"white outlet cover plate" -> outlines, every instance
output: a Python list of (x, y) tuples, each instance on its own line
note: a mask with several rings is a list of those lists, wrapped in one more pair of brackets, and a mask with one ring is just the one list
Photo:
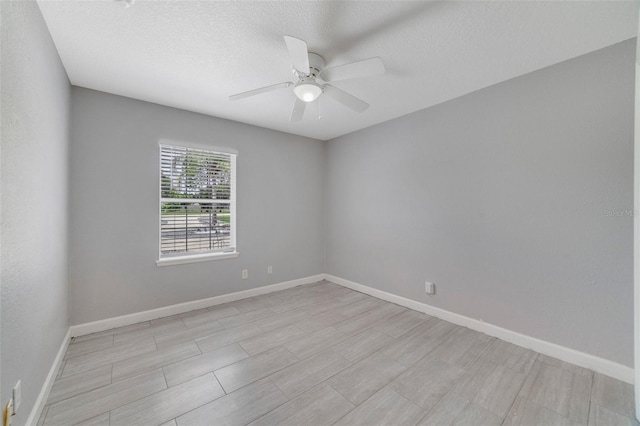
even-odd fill
[(425, 292), (428, 294), (434, 294), (435, 292), (435, 283), (427, 282), (425, 284)]

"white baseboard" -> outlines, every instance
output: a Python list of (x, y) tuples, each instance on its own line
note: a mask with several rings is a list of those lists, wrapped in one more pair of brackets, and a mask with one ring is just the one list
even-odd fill
[(71, 338), (71, 331), (69, 327), (67, 331), (52, 365), (47, 376), (36, 401), (25, 424), (28, 426), (36, 426), (47, 400), (61, 366)]
[(525, 335), (471, 318), (423, 303), (370, 287), (328, 274), (324, 274), (324, 279), (334, 283), (410, 309), (415, 310), (470, 329), (475, 330), (514, 344), (597, 372), (631, 384), (634, 382), (634, 370), (629, 367), (592, 355), (549, 342)]
[(324, 279), (324, 274), (316, 275), (242, 291), (232, 293), (168, 306), (107, 319), (76, 325), (70, 326), (71, 337), (76, 337), (111, 329), (187, 312), (251, 297), (257, 296), (291, 288), (301, 285), (314, 283)]

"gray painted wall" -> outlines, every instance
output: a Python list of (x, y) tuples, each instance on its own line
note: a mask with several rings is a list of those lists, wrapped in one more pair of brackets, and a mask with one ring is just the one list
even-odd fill
[(68, 328), (67, 289), (68, 123), (69, 117), (70, 85), (36, 3), (31, 1), (1, 1), (0, 5), (2, 46), (1, 51), (2, 140), (1, 144), (0, 187), (2, 212), (1, 233), (1, 334), (2, 405), (6, 403), (17, 380), (22, 379), (22, 404), (13, 424), (25, 424)]
[[(633, 207), (634, 39), (467, 95), (443, 104), (330, 141), (327, 148), (326, 197), (326, 272), (334, 275), (627, 365), (633, 366), (633, 222), (629, 214)], [(437, 282), (437, 296), (427, 296), (424, 292), (425, 280)]]
[[(70, 322), (77, 324), (258, 287), (323, 273), (322, 196), (324, 159), (322, 142), (81, 88), (73, 87), (72, 92), (72, 135), (70, 163)], [(239, 258), (173, 266), (157, 267), (158, 247), (159, 154), (158, 141), (163, 138), (237, 149), (237, 236)], [(241, 269), (249, 269), (249, 279), (241, 280)], [(273, 275), (266, 274), (268, 264), (273, 266)]]

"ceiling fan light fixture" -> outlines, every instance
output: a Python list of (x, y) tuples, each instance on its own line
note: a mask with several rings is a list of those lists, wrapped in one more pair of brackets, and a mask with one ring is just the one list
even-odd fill
[(299, 99), (305, 102), (313, 102), (319, 97), (322, 92), (321, 86), (316, 83), (312, 81), (300, 81), (294, 88), (294, 92)]

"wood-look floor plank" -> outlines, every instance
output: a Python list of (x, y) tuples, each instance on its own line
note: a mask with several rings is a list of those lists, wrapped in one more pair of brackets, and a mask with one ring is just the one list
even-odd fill
[(533, 388), (536, 384), (539, 372), (544, 364), (538, 357), (534, 363), (532, 367), (528, 373), (524, 383), (519, 393), (519, 396), (527, 397), (530, 395)]
[(247, 424), (286, 402), (287, 398), (280, 391), (269, 379), (263, 379), (258, 381), (187, 413), (176, 419), (178, 426), (212, 425), (221, 426), (242, 426)]
[(113, 346), (114, 338), (113, 334), (109, 334), (101, 337), (97, 337), (93, 339), (77, 342), (70, 343), (65, 354), (64, 358), (65, 360), (69, 358), (90, 353), (109, 348)]
[(470, 403), (460, 415), (454, 419), (454, 421), (450, 424), (453, 426), (497, 426), (501, 425), (503, 419), (492, 412), (472, 403)]
[(435, 405), (421, 421), (418, 425), (423, 426), (448, 426), (452, 424), (454, 420), (462, 414), (470, 402), (452, 392), (449, 392)]
[(366, 330), (333, 346), (331, 350), (348, 360), (354, 362), (364, 358), (395, 341), (393, 338), (375, 330)]
[(152, 338), (112, 347), (95, 352), (70, 358), (66, 360), (63, 372), (61, 377), (65, 377), (84, 372), (116, 362), (156, 350), (156, 344)]
[(313, 312), (312, 307), (323, 307), (327, 302), (335, 299), (329, 296), (321, 295), (306, 296), (306, 297), (294, 298), (283, 302), (279, 304), (270, 306), (270, 309), (279, 314), (300, 310), (304, 310), (309, 313)]
[(219, 369), (214, 372), (225, 392), (229, 393), (282, 369), (298, 361), (299, 359), (283, 347), (277, 347)]
[(47, 401), (48, 404), (54, 404), (63, 400), (107, 385), (111, 383), (112, 365), (107, 365), (102, 367), (92, 370), (56, 380), (52, 388)]
[(400, 338), (392, 345), (387, 346), (380, 351), (380, 354), (388, 359), (408, 367), (412, 365), (434, 349), (446, 339), (449, 335), (454, 333), (459, 327), (449, 323), (433, 318), (420, 325)]
[(562, 369), (567, 370), (575, 374), (591, 377), (593, 376), (593, 371), (587, 369), (573, 364), (568, 363), (552, 357), (542, 354), (538, 354), (536, 359), (543, 363), (551, 365)]
[(510, 343), (494, 338), (492, 343), (483, 357), (496, 364), (504, 366), (519, 373), (526, 374), (531, 368), (537, 357), (537, 353), (531, 350), (519, 347)]
[(100, 388), (62, 401), (56, 404), (51, 405), (45, 419), (44, 425), (70, 425), (90, 419), (98, 415), (167, 388), (162, 370), (158, 370), (153, 372), (145, 374), (109, 385)]
[(196, 326), (230, 316), (236, 315), (241, 313), (236, 307), (225, 304), (208, 308), (208, 309), (196, 315), (190, 316), (182, 319), (186, 326), (191, 327)]
[(333, 327), (329, 327), (319, 331), (293, 340), (283, 345), (289, 351), (301, 359), (322, 351), (328, 347), (332, 346), (348, 338), (348, 336)]
[(597, 405), (619, 413), (624, 416), (630, 418), (635, 418), (634, 399), (634, 392), (633, 385), (605, 376), (599, 373), (594, 374), (593, 390), (591, 400)]
[(173, 386), (198, 377), (239, 361), (250, 357), (239, 344), (232, 344), (231, 345), (183, 360), (163, 367), (168, 386)]
[(516, 346), (511, 352), (509, 357), (503, 365), (508, 368), (516, 372), (524, 374), (528, 373), (532, 367), (534, 363), (537, 358), (538, 354), (532, 350)]
[(493, 372), (498, 366), (484, 359), (478, 359), (473, 365), (466, 369), (462, 377), (457, 380), (451, 391), (467, 400), (472, 401), (475, 397), (483, 388), (485, 383), (489, 378)]
[(461, 328), (449, 336), (428, 355), (432, 356), (453, 364), (462, 368), (466, 368), (470, 366), (486, 353), (491, 345), (492, 341), (485, 335), (465, 328)]
[(573, 373), (571, 371), (549, 365), (545, 363), (541, 363), (535, 382), (527, 394), (521, 394), (537, 404), (562, 415), (579, 424), (586, 424), (588, 421), (592, 377)]
[(249, 338), (241, 340), (239, 343), (250, 356), (284, 344), (290, 341), (305, 335), (306, 334), (294, 325), (290, 325), (281, 328), (270, 330)]
[(291, 426), (308, 425), (330, 425), (345, 415), (354, 408), (354, 405), (327, 384), (321, 384), (282, 405), (251, 423), (250, 426), (256, 426), (287, 425)]
[(482, 388), (476, 395), (472, 402), (492, 412), (502, 419), (506, 416), (525, 380), (526, 376), (499, 365), (491, 373), (485, 381)]
[(342, 314), (332, 311), (326, 311), (328, 312), (323, 312), (316, 315), (309, 315), (309, 318), (296, 324), (298, 328), (305, 332), (310, 334), (333, 326), (348, 319), (348, 317)]
[(263, 330), (268, 331), (292, 325), (297, 325), (302, 322), (309, 320), (313, 317), (303, 310), (297, 310), (282, 313), (271, 317), (264, 318), (257, 322), (257, 323)]
[(494, 339), (491, 345), (486, 352), (483, 357), (489, 361), (495, 364), (500, 365), (504, 365), (509, 358), (511, 353), (516, 346), (508, 342), (498, 339)]
[(312, 290), (319, 294), (328, 295), (332, 296), (332, 297), (340, 299), (351, 294), (356, 293), (364, 295), (366, 297), (370, 297), (361, 293), (359, 293), (347, 288), (335, 284), (331, 285), (326, 285), (331, 283), (325, 282), (325, 285), (319, 285), (315, 287), (315, 291), (313, 288)]
[(107, 412), (100, 415), (83, 422), (79, 423), (78, 423), (74, 426), (109, 426), (110, 424), (110, 414), (111, 413)]
[(208, 337), (226, 329), (218, 320), (215, 320), (192, 327), (184, 327), (186, 329), (172, 330), (157, 334), (154, 337), (156, 343), (159, 348), (186, 343), (195, 340)]
[(226, 328), (234, 328), (239, 326), (245, 324), (256, 321), (276, 315), (276, 312), (268, 308), (263, 308), (251, 311), (250, 311), (235, 315), (222, 318), (216, 320)]
[(625, 416), (615, 411), (600, 406), (596, 404), (592, 403), (591, 406), (588, 426), (638, 426), (640, 423), (636, 420)]
[(86, 335), (74, 337), (72, 340), (72, 343), (78, 343), (102, 337), (109, 335), (114, 335), (116, 332), (123, 333), (147, 327), (149, 327), (151, 322), (147, 321), (117, 328), (113, 328), (106, 330)]
[(211, 373), (176, 386), (163, 390), (115, 409), (111, 412), (111, 423), (115, 425), (140, 426), (153, 424), (157, 425), (168, 421), (221, 397), (225, 394), (215, 377)]
[(269, 377), (287, 397), (292, 398), (315, 386), (348, 367), (352, 363), (331, 350), (326, 350), (289, 366), (269, 376)]
[(328, 380), (328, 383), (355, 405), (359, 405), (402, 373), (407, 368), (402, 365), (384, 358), (379, 358), (374, 354), (340, 372)]
[(426, 410), (430, 410), (447, 394), (454, 384), (465, 373), (462, 369), (432, 356), (428, 355), (422, 359), (395, 379), (389, 386), (389, 387), (421, 407)]
[(369, 296), (363, 293), (358, 292), (354, 291), (350, 291), (342, 295), (338, 295), (338, 296), (334, 298), (336, 299), (343, 302), (354, 302), (362, 299), (366, 299)]
[(202, 354), (193, 340), (184, 344), (160, 349), (120, 361), (113, 364), (112, 379), (115, 382), (166, 366), (175, 362), (181, 361)]
[(384, 321), (373, 325), (373, 328), (383, 333), (395, 338), (398, 338), (412, 330), (416, 327), (432, 317), (428, 315), (407, 309), (406, 311), (400, 312)]
[(236, 308), (240, 313), (244, 313), (261, 309), (266, 308), (272, 305), (277, 304), (282, 301), (282, 299), (268, 295), (264, 295), (240, 300), (228, 303), (227, 305)]
[(330, 315), (336, 314), (347, 318), (348, 316), (338, 311), (342, 308), (359, 301), (344, 301), (334, 298), (328, 298), (323, 300), (322, 300), (304, 307), (305, 311), (314, 316), (325, 313), (330, 312), (329, 316)]
[(122, 333), (118, 332), (114, 334), (114, 345), (121, 343), (139, 340), (162, 334), (174, 332), (180, 332), (186, 329), (186, 326), (183, 322), (183, 320), (176, 320), (174, 321), (167, 321), (159, 323), (153, 323), (148, 327), (143, 328)]
[(351, 426), (360, 425), (364, 426), (377, 425), (415, 425), (425, 415), (425, 411), (393, 390), (388, 387), (386, 387), (377, 392), (337, 422), (335, 426)]
[(394, 304), (385, 304), (355, 315), (340, 323), (335, 324), (334, 327), (341, 332), (349, 335), (353, 335), (359, 333), (392, 316), (398, 313), (405, 311), (407, 309)]
[(259, 326), (253, 323), (249, 323), (238, 327), (218, 331), (206, 337), (202, 338), (196, 339), (198, 346), (203, 353), (224, 347), (228, 345), (260, 334), (264, 332)]
[(516, 400), (503, 423), (503, 426), (527, 426), (531, 425), (560, 426), (574, 426), (576, 423), (547, 408), (540, 406), (530, 401), (526, 398), (519, 396)]
[(386, 303), (376, 298), (370, 297), (365, 298), (352, 303), (346, 305), (336, 309), (337, 312), (347, 316), (348, 317), (352, 317), (362, 313), (373, 309), (381, 306)]

